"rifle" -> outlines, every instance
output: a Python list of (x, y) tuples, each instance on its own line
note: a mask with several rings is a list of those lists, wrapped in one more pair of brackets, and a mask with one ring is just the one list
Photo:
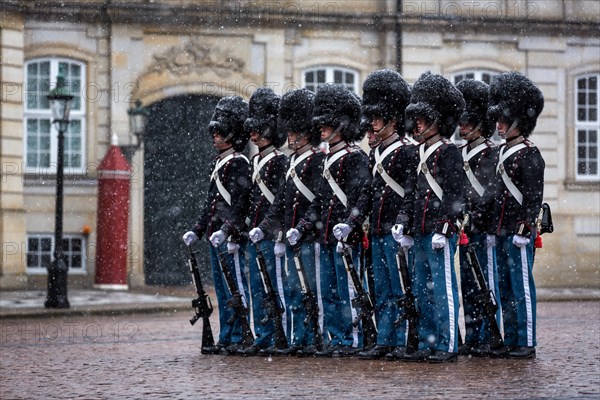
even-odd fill
[(294, 261), (299, 278), (301, 289), (303, 299), (302, 299), (307, 315), (304, 321), (304, 325), (308, 327), (312, 326), (314, 337), (315, 345), (318, 351), (323, 351), (325, 347), (323, 337), (319, 323), (319, 311), (317, 299), (308, 282), (307, 276), (301, 259), (301, 249), (299, 244), (293, 245), (294, 257)]
[(374, 318), (375, 309), (371, 300), (368, 292), (364, 289), (354, 265), (349, 246), (342, 242), (343, 246), (342, 257), (346, 270), (350, 277), (357, 296), (351, 300), (352, 305), (357, 311), (357, 318), (352, 321), (353, 326), (357, 326), (360, 320), (362, 323), (364, 348), (368, 349), (374, 347), (377, 341), (377, 330)]
[(403, 294), (397, 301), (398, 306), (404, 311), (395, 322), (396, 326), (400, 325), (404, 320), (408, 321), (407, 350), (409, 353), (417, 350), (419, 341), (418, 330), (418, 321), (420, 313), (416, 305), (415, 298), (412, 289), (412, 285), (404, 249), (399, 244), (396, 256), (396, 260), (399, 273), (400, 281)]
[(477, 303), (481, 305), (482, 313), (489, 321), (490, 337), (490, 348), (494, 350), (503, 346), (503, 341), (496, 317), (496, 313), (498, 309), (498, 305), (493, 292), (489, 290), (474, 248), (474, 244), (469, 244), (467, 247), (467, 262), (473, 272), (476, 279), (478, 293), (475, 297)]
[(190, 320), (192, 327), (201, 317), (203, 322), (202, 341), (201, 348), (214, 347), (215, 345), (209, 318), (213, 311), (213, 307), (210, 299), (207, 293), (204, 291), (199, 270), (196, 255), (200, 252), (196, 251), (193, 251), (191, 246), (189, 246), (190, 256), (188, 262), (198, 297), (192, 300), (192, 307), (194, 308), (195, 314)]
[(241, 326), (242, 340), (241, 345), (244, 347), (248, 347), (252, 345), (254, 341), (254, 336), (247, 318), (247, 309), (243, 302), (242, 296), (231, 273), (228, 263), (226, 252), (219, 252), (219, 263), (228, 288), (231, 294), (231, 298), (227, 300), (226, 305), (231, 308), (234, 312), (228, 323), (231, 324), (237, 319), (239, 320)]
[(282, 303), (277, 293), (274, 289), (270, 276), (267, 270), (266, 262), (262, 251), (257, 242), (256, 246), (257, 256), (256, 258), (263, 284), (266, 296), (262, 301), (262, 305), (265, 311), (265, 316), (260, 322), (260, 324), (265, 325), (271, 320), (273, 321), (275, 331), (274, 334), (274, 343), (276, 349), (284, 349), (288, 347), (288, 345), (283, 326), (282, 317), (284, 310)]

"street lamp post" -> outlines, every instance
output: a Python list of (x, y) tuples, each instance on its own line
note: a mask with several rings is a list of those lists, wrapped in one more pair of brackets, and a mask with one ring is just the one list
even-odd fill
[(137, 100), (134, 105), (127, 112), (129, 117), (130, 127), (130, 133), (135, 139), (135, 143), (131, 143), (127, 145), (121, 145), (120, 147), (128, 161), (131, 162), (134, 154), (141, 146), (143, 142), (143, 137), (149, 112), (147, 108), (143, 107), (141, 101)]
[(58, 131), (58, 146), (56, 180), (55, 234), (55, 246), (53, 255), (54, 259), (48, 268), (48, 293), (45, 302), (45, 308), (69, 308), (69, 302), (67, 296), (67, 288), (68, 266), (65, 262), (63, 250), (63, 200), (64, 134), (68, 127), (71, 104), (74, 96), (70, 94), (67, 86), (65, 82), (64, 76), (60, 75), (57, 78), (56, 88), (50, 91), (47, 97), (51, 104), (51, 108), (53, 117), (53, 121)]

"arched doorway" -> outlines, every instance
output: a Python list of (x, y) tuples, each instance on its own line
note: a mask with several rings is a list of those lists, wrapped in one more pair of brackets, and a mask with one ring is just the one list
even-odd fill
[[(214, 96), (198, 95), (184, 95), (166, 99), (151, 105), (144, 143), (144, 272), (146, 285), (183, 285), (191, 282), (191, 276), (187, 265), (188, 251), (180, 237), (193, 226), (198, 217), (206, 195), (210, 162), (215, 154), (207, 129), (208, 123), (219, 98)], [(199, 262), (205, 267), (200, 269), (206, 277), (210, 277), (210, 268), (206, 268), (208, 261), (206, 241), (200, 241), (199, 249), (202, 251)]]

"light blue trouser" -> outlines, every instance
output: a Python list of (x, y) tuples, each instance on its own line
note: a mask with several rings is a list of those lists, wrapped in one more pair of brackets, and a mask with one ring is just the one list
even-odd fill
[(497, 253), (500, 299), (502, 310), (504, 333), (504, 343), (508, 346), (531, 347), (537, 345), (536, 338), (536, 293), (532, 270), (534, 254), (534, 235), (530, 238), (530, 242), (525, 248), (519, 248), (512, 243), (513, 235), (497, 236)]
[[(288, 245), (286, 249), (288, 275), (286, 281), (285, 289), (288, 314), (290, 316), (287, 331), (290, 345), (306, 346), (314, 343), (313, 327), (304, 323), (307, 316), (305, 306), (303, 302), (302, 288), (294, 260), (294, 253), (292, 247)], [(308, 281), (307, 283), (314, 295), (317, 296), (318, 303), (321, 304), (318, 295), (316, 273), (315, 271), (319, 264), (319, 253), (314, 249), (319, 247), (318, 243), (310, 242), (301, 242), (300, 247), (302, 264)], [(322, 311), (319, 311), (319, 320), (322, 320)]]
[[(248, 248), (249, 277), (252, 305), (255, 338), (255, 344), (262, 348), (274, 345), (274, 334), (275, 330), (273, 321), (267, 315), (265, 311), (264, 302), (267, 298), (257, 260), (257, 247), (258, 245), (263, 254), (270, 279), (274, 289), (277, 293), (280, 300), (280, 304), (284, 309), (282, 320), (284, 331), (286, 330), (287, 320), (285, 309), (285, 300), (283, 291), (282, 268), (284, 261), (282, 256), (277, 262), (274, 252), (274, 241), (268, 240), (263, 240), (256, 244), (250, 242)], [(262, 323), (263, 319), (266, 323)]]
[(248, 288), (244, 272), (245, 264), (244, 255), (245, 245), (241, 245), (239, 250), (234, 254), (227, 253), (227, 244), (223, 243), (217, 249), (210, 245), (210, 258), (213, 276), (213, 280), (218, 304), (220, 330), (218, 343), (226, 346), (230, 344), (241, 342), (241, 327), (237, 319), (233, 322), (229, 322), (234, 314), (233, 310), (227, 306), (227, 301), (231, 298), (231, 294), (228, 288), (219, 263), (219, 252), (227, 254), (228, 265), (226, 267), (230, 270), (248, 311), (249, 309), (249, 303)]
[[(392, 234), (382, 235), (372, 235), (371, 239), (372, 259), (375, 292), (371, 293), (376, 309), (378, 334), (376, 344), (384, 346), (406, 346), (407, 321), (397, 326), (394, 324), (403, 311), (398, 307), (397, 302), (403, 295), (400, 275), (396, 259), (399, 244), (393, 239)], [(412, 269), (413, 253), (412, 248), (408, 251), (407, 263), (411, 280), (413, 274)]]
[[(466, 331), (464, 342), (471, 345), (489, 344), (490, 338), (489, 325), (489, 321), (482, 313), (481, 304), (477, 303), (478, 288), (476, 278), (467, 261), (467, 248), (459, 245), (461, 287)], [(493, 292), (499, 307), (496, 318), (500, 327), (500, 305), (498, 279), (498, 274), (496, 260), (496, 247), (487, 247), (486, 234), (473, 234), (469, 239), (474, 248), (479, 262), (488, 288)]]
[(460, 306), (458, 296), (457, 283), (454, 268), (454, 257), (457, 239), (455, 234), (449, 239), (445, 247), (441, 249), (432, 249), (431, 241), (434, 233), (414, 236), (414, 250), (415, 260), (413, 285), (418, 306), (420, 311), (419, 324), (419, 349), (428, 349), (449, 352), (457, 352), (459, 339), (458, 319)]
[[(336, 244), (320, 245), (320, 259), (321, 263), (319, 276), (320, 280), (320, 290), (323, 307), (324, 327), (323, 331), (325, 338), (329, 337), (329, 346), (350, 346), (357, 347), (361, 346), (358, 328), (351, 324), (356, 315), (356, 311), (351, 307), (351, 299), (356, 297), (343, 262), (342, 256), (336, 252)], [(352, 248), (352, 254), (355, 267), (359, 268), (360, 257), (359, 244)]]

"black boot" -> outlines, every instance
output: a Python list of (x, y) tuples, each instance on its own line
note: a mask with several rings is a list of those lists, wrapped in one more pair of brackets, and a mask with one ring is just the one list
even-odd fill
[(392, 352), (393, 348), (391, 346), (377, 345), (370, 350), (362, 351), (357, 354), (358, 358), (363, 359), (379, 359), (383, 357), (387, 354)]
[(535, 358), (536, 354), (536, 352), (535, 347), (515, 347), (509, 351), (508, 354), (508, 358), (517, 359), (526, 359)]
[(389, 361), (401, 360), (406, 353), (407, 351), (406, 347), (400, 346), (399, 346), (389, 353), (385, 354), (385, 359)]
[(403, 357), (402, 358), (403, 361), (414, 362), (421, 362), (426, 361), (431, 354), (431, 350), (417, 350), (410, 353), (405, 353)]
[(441, 363), (456, 362), (458, 358), (458, 353), (454, 353), (443, 351), (436, 350), (433, 354), (432, 354), (426, 359), (431, 363)]

